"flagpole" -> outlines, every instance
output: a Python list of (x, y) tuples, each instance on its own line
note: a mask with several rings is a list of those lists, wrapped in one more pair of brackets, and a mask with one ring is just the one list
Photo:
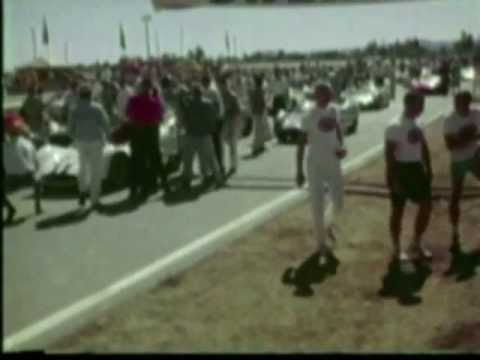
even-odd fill
[(37, 59), (37, 46), (35, 30), (32, 26), (31, 28), (31, 33), (33, 48), (33, 60)]
[(64, 47), (65, 64), (69, 65), (69, 46), (68, 41), (66, 41)]
[(158, 36), (158, 30), (155, 30), (155, 42), (156, 54), (158, 58), (160, 55), (159, 39)]
[(44, 15), (43, 20), (43, 32), (42, 37), (43, 43), (46, 47), (47, 57), (47, 61), (49, 65), (51, 65), (50, 46), (49, 34), (48, 30), (48, 26), (46, 21), (46, 17)]
[(180, 41), (180, 52), (182, 58), (184, 54), (184, 31), (183, 24), (181, 28)]

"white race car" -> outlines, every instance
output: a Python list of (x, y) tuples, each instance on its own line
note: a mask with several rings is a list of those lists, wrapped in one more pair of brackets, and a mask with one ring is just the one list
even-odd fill
[[(296, 143), (301, 132), (301, 123), (303, 116), (315, 106), (313, 101), (310, 88), (306, 88), (301, 92), (295, 92), (293, 95), (293, 103), (292, 108), (287, 111), (281, 109), (274, 121), (274, 131), (277, 138), (280, 143)], [(352, 134), (357, 131), (359, 118), (359, 108), (356, 103), (346, 96), (342, 95), (337, 103), (333, 104), (339, 109), (340, 113), (342, 131), (346, 134)]]

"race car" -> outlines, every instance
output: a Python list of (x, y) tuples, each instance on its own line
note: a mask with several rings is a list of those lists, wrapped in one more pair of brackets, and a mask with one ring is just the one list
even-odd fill
[(386, 108), (389, 106), (391, 98), (391, 91), (389, 86), (387, 82), (383, 81), (379, 82), (368, 81), (368, 82), (358, 88), (351, 87), (343, 92), (343, 96), (347, 97), (352, 101), (356, 103), (360, 110), (374, 110)]
[[(313, 100), (311, 100), (311, 90), (306, 88), (302, 94), (297, 93), (293, 95), (292, 107), (286, 111), (282, 109), (274, 120), (274, 132), (277, 138), (280, 143), (296, 143), (301, 132), (301, 122), (306, 113), (315, 106)], [(356, 103), (346, 96), (342, 95), (334, 105), (339, 109), (342, 131), (346, 134), (352, 134), (357, 131), (359, 119), (359, 108)]]
[[(30, 155), (36, 159), (36, 170), (34, 176), (37, 182), (41, 183), (42, 187), (45, 191), (54, 193), (61, 192), (76, 193), (77, 183), (77, 178), (79, 171), (79, 154), (66, 130), (65, 126), (60, 125), (54, 121), (50, 121), (50, 134), (47, 142), (37, 146), (35, 153)], [(108, 191), (124, 188), (128, 184), (130, 155), (129, 143), (119, 144), (108, 143), (105, 147), (103, 153), (104, 159), (103, 190)], [(164, 120), (159, 128), (160, 138), (160, 146), (167, 173), (172, 173), (178, 170), (181, 162), (180, 145), (180, 135), (177, 119), (172, 110), (168, 109)]]
[(448, 89), (440, 76), (435, 74), (423, 75), (419, 80), (413, 80), (411, 86), (414, 90), (424, 95), (445, 95), (448, 93)]

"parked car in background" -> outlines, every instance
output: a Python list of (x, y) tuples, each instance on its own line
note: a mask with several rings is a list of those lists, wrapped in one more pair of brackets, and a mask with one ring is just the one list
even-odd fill
[[(292, 95), (292, 104), (289, 109), (280, 111), (274, 121), (274, 132), (277, 138), (280, 143), (296, 143), (301, 132), (301, 123), (304, 116), (315, 106), (312, 97), (312, 90), (306, 87), (303, 91), (295, 91)], [(335, 104), (333, 105), (337, 107), (340, 113), (340, 118), (342, 130), (347, 135), (353, 134), (358, 130), (359, 116), (359, 107), (352, 99), (345, 95), (341, 95)]]
[(391, 90), (388, 81), (384, 80), (381, 82), (375, 82), (371, 80), (358, 87), (353, 87), (349, 88), (343, 92), (343, 96), (349, 99), (357, 105), (360, 110), (377, 110), (386, 108), (389, 106), (391, 99)]
[[(52, 119), (49, 124), (50, 134), (47, 142), (37, 146), (34, 156), (37, 163), (36, 178), (42, 185), (43, 189), (53, 194), (58, 193), (65, 193), (76, 194), (77, 184), (77, 178), (79, 171), (79, 154), (66, 130), (66, 126)], [(127, 141), (123, 144), (115, 144), (108, 142), (104, 149), (104, 167), (103, 188), (107, 191), (116, 190), (126, 187), (128, 183), (130, 158), (130, 148)], [(178, 171), (181, 163), (180, 145), (181, 137), (176, 116), (171, 110), (167, 109), (166, 116), (159, 129), (160, 135), (160, 145), (167, 172), (172, 173)]]

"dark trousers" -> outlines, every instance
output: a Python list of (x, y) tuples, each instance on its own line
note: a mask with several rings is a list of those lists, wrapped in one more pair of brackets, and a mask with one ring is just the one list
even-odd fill
[(5, 206), (9, 212), (11, 212), (15, 210), (15, 208), (14, 206), (8, 198), (5, 192), (5, 188), (3, 191), (3, 206)]
[(221, 171), (223, 175), (225, 173), (223, 144), (222, 137), (222, 133), (223, 123), (222, 121), (218, 121), (215, 130), (212, 134), (212, 138), (214, 146), (215, 154), (218, 163), (220, 167), (220, 171)]
[[(36, 182), (32, 173), (28, 173), (23, 175), (9, 175), (4, 178), (4, 196), (6, 199), (6, 192), (13, 191), (22, 188), (32, 186), (34, 193), (34, 203), (36, 215), (42, 213), (41, 198), (42, 187), (41, 180)], [(6, 206), (9, 207), (9, 205)]]
[(159, 129), (159, 125), (148, 125), (150, 126), (133, 127), (131, 137), (131, 177), (130, 190), (132, 195), (135, 195), (139, 189), (142, 195), (146, 195), (157, 189), (157, 177), (160, 175), (163, 187), (167, 190), (168, 186), (167, 175), (163, 164), (160, 146)]

